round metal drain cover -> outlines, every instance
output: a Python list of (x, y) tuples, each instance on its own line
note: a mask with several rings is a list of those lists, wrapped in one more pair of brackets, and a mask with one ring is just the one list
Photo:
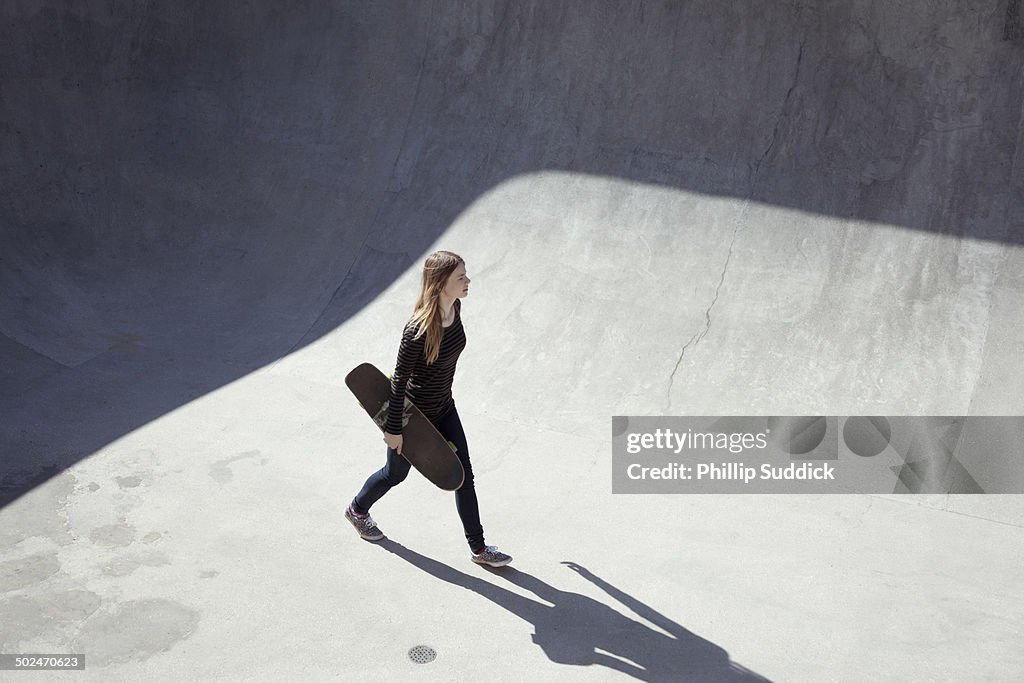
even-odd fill
[(408, 653), (409, 658), (415, 663), (424, 664), (434, 661), (437, 655), (436, 651), (431, 647), (424, 645), (417, 645), (410, 649)]

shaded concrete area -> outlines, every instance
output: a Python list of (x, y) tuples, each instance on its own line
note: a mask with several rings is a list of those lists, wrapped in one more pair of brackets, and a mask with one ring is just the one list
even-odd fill
[[(609, 427), (612, 414), (797, 415), (1020, 414), (1024, 408), (1022, 65), (1020, 3), (742, 2), (450, 2), (163, 4), (26, 1), (0, 7), (0, 600), (0, 652), (85, 651), (90, 679), (403, 678), (454, 681), (483, 661), (497, 680), (1018, 679), (1023, 671), (1018, 559), (1024, 547), (1024, 507), (1017, 496), (611, 496)], [(343, 385), (344, 372), (361, 361), (392, 365), (401, 324), (412, 309), (423, 255), (438, 247), (462, 253), (475, 284), (464, 311), (468, 340), (454, 388), (473, 454), (487, 538), (515, 555), (514, 572), (488, 572), (467, 562), (451, 500), (412, 477), (373, 510), (390, 540), (377, 549), (356, 539), (338, 512), (382, 456), (378, 439)], [(438, 660), (418, 668), (404, 654), (421, 642), (438, 648)]]

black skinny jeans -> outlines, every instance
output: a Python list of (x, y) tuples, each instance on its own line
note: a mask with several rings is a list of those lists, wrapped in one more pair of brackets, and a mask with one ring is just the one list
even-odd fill
[[(485, 546), (468, 447), (462, 424), (454, 403), (447, 413), (439, 418), (431, 421), (441, 434), (456, 446), (456, 454), (463, 466), (465, 475), (463, 484), (455, 493), (456, 507), (464, 529), (465, 536), (471, 550), (476, 551)], [(374, 503), (382, 497), (393, 487), (405, 480), (411, 468), (410, 463), (395, 450), (388, 447), (385, 466), (370, 476), (352, 502), (352, 507), (358, 514), (366, 514)]]

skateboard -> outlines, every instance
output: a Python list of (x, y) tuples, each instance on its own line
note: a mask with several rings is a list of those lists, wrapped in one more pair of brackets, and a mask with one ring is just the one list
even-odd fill
[[(432, 483), (444, 490), (456, 490), (463, 484), (464, 470), (457, 456), (455, 445), (446, 439), (410, 400), (406, 397), (403, 411), (402, 424), (403, 445), (402, 454), (411, 465)], [(387, 418), (390, 379), (370, 363), (362, 363), (349, 372), (344, 382), (383, 434)]]

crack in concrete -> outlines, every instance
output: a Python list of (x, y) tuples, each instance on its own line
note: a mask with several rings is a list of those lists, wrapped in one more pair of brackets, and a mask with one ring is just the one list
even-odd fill
[(729, 244), (729, 252), (725, 257), (725, 262), (722, 266), (722, 271), (719, 275), (718, 284), (715, 288), (715, 295), (710, 304), (705, 310), (705, 328), (691, 337), (689, 341), (685, 343), (679, 352), (679, 356), (676, 360), (676, 367), (672, 369), (672, 373), (669, 377), (669, 385), (666, 395), (666, 414), (672, 409), (672, 390), (676, 382), (676, 374), (691, 343), (694, 349), (701, 339), (705, 338), (711, 330), (711, 310), (718, 301), (719, 294), (725, 281), (725, 276), (729, 269), (729, 263), (732, 259), (732, 252), (736, 244), (743, 221), (743, 216), (746, 212), (746, 207), (750, 206), (750, 199), (743, 206), (736, 218), (736, 225), (732, 231), (732, 240)]
[(873, 507), (874, 498), (869, 496), (868, 499), (868, 506), (861, 512), (858, 528), (863, 526), (864, 519)]
[(755, 166), (752, 173), (751, 184), (751, 196), (753, 196), (753, 192), (756, 182), (756, 177), (761, 164), (769, 155), (777, 142), (779, 135), (779, 129), (782, 122), (786, 116), (786, 112), (791, 99), (792, 94), (798, 82), (805, 40), (802, 40), (799, 46), (797, 58), (792, 82), (786, 94), (774, 127), (771, 140), (768, 146), (759, 159), (755, 162)]
[(712, 301), (705, 311), (705, 323), (703, 329), (688, 340), (681, 349), (673, 370), (670, 374), (666, 394), (666, 414), (671, 408), (671, 397), (677, 372), (687, 351), (691, 346), (695, 347), (708, 333), (712, 322), (710, 313), (719, 299), (720, 291), (724, 282), (737, 239), (743, 227), (744, 217), (755, 194), (758, 173), (761, 165), (771, 152), (778, 140), (781, 123), (786, 116), (788, 106), (799, 79), (800, 68), (806, 39), (802, 39), (799, 45), (792, 82), (785, 96), (774, 127), (770, 143), (751, 170), (749, 193), (737, 217), (729, 248)]

